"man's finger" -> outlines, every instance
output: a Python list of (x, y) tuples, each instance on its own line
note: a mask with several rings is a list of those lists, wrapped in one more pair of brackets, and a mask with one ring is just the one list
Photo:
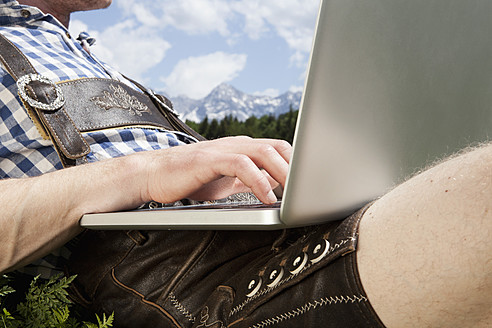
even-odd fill
[(233, 154), (227, 153), (225, 154), (221, 154), (217, 156), (213, 168), (217, 176), (221, 175), (225, 176), (236, 177), (258, 197), (258, 199), (264, 203), (269, 204), (274, 203), (277, 199), (272, 190), (272, 186), (269, 179), (258, 167), (251, 158), (243, 154)]

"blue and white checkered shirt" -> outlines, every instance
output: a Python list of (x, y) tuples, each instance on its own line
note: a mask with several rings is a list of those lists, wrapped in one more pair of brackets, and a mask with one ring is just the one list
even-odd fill
[[(24, 53), (38, 73), (47, 77), (56, 82), (87, 77), (112, 78), (131, 85), (126, 79), (106, 65), (101, 63), (85, 51), (79, 43), (72, 37), (64, 26), (51, 15), (46, 15), (36, 8), (27, 6), (19, 5), (17, 1), (7, 0), (0, 0), (0, 32), (12, 42)], [(0, 65), (0, 178), (20, 178), (34, 176), (64, 168), (51, 141), (43, 139), (24, 108), (17, 93), (17, 87), (13, 78)], [(91, 153), (86, 157), (89, 162), (131, 154), (135, 152), (166, 148), (192, 142), (192, 138), (184, 134), (156, 129), (124, 128), (83, 133), (91, 148)], [(65, 247), (24, 268), (24, 272), (47, 277), (57, 272), (62, 259), (70, 254)]]

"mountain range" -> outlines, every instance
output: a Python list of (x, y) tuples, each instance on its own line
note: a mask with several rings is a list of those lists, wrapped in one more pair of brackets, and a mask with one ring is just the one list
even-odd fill
[(239, 121), (243, 121), (252, 116), (260, 117), (267, 114), (277, 116), (283, 113), (288, 112), (291, 106), (295, 109), (299, 108), (302, 92), (293, 92), (289, 91), (276, 97), (261, 95), (255, 95), (247, 94), (238, 90), (229, 84), (223, 83), (214, 88), (207, 96), (201, 99), (197, 100), (182, 96), (171, 98), (175, 109), (180, 115), (180, 119), (184, 121), (188, 120), (196, 122), (200, 122), (207, 116), (209, 120), (215, 119), (220, 120), (229, 115), (236, 117)]

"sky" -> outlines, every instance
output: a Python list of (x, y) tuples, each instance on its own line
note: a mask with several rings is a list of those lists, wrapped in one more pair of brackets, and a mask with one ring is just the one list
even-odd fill
[(108, 9), (71, 14), (70, 32), (75, 35), (84, 30), (97, 39), (91, 51), (100, 59), (116, 68), (126, 75), (160, 92), (164, 92), (172, 97), (183, 95), (196, 99), (204, 98), (213, 88), (222, 83), (229, 83), (241, 91), (251, 94), (276, 96), (288, 91), (302, 91), (311, 47), (319, 0), (114, 0)]

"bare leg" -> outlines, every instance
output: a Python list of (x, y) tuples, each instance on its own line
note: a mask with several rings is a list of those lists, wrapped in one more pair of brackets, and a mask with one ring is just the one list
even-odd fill
[(361, 280), (371, 303), (386, 327), (492, 327), (492, 146), (488, 145), (445, 162), (407, 181), (377, 201), (366, 213), (361, 221), (359, 247), (357, 255)]

